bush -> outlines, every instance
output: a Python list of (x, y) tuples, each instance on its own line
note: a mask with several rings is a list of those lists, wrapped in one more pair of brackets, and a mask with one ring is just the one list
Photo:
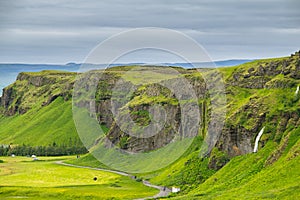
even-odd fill
[(228, 155), (226, 153), (219, 150), (215, 146), (211, 152), (211, 154), (209, 160), (209, 168), (216, 170), (219, 170), (221, 168), (230, 160)]
[(84, 146), (60, 146), (55, 143), (51, 144), (53, 145), (45, 146), (36, 146), (34, 147), (25, 145), (25, 144), (13, 147), (14, 148), (8, 147), (0, 147), (0, 156), (5, 156), (9, 155), (14, 154), (18, 156), (36, 155), (37, 156), (60, 156), (69, 155), (84, 154), (88, 152)]
[(144, 180), (141, 178), (136, 178), (137, 183), (138, 182), (142, 182)]
[(0, 163), (4, 163), (4, 161), (2, 160), (0, 160)]

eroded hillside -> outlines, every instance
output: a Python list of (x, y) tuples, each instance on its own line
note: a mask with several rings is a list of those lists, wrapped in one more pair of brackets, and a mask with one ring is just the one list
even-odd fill
[[(154, 182), (166, 185), (177, 185), (183, 187), (187, 191), (195, 190), (189, 195), (206, 195), (203, 191), (206, 186), (196, 189), (198, 185), (213, 175), (217, 170), (227, 176), (228, 166), (245, 162), (250, 157), (251, 163), (247, 176), (257, 175), (264, 169), (269, 170), (273, 167), (279, 170), (282, 165), (296, 164), (299, 160), (299, 152), (300, 96), (296, 91), (300, 83), (300, 53), (297, 52), (288, 57), (274, 59), (258, 60), (234, 67), (217, 69), (222, 73), (226, 92), (226, 114), (225, 123), (214, 147), (204, 159), (198, 157), (200, 147), (208, 133), (207, 127), (211, 120), (211, 100), (207, 85), (202, 76), (196, 69), (173, 68), (179, 74), (163, 74), (163, 80), (160, 73), (154, 71), (160, 67), (146, 66), (156, 74), (145, 74), (143, 70), (135, 71), (125, 77), (121, 75), (131, 70), (135, 67), (113, 67), (101, 73), (101, 78), (96, 86), (95, 103), (95, 116), (98, 122), (106, 131), (106, 139), (119, 148), (133, 152), (149, 152), (164, 146), (176, 137), (180, 137), (185, 131), (196, 132), (198, 136), (192, 147), (175, 163), (170, 167), (172, 171), (164, 168), (156, 178), (148, 175)], [(13, 84), (5, 88), (1, 98), (0, 143), (20, 145), (24, 144), (34, 146), (56, 143), (63, 144), (68, 142), (81, 145), (72, 117), (71, 103), (76, 74), (72, 73), (49, 71), (34, 73), (21, 73)], [(120, 120), (124, 119), (122, 125), (134, 131), (138, 134), (140, 130), (125, 123), (128, 115), (138, 126), (148, 126), (155, 117), (148, 111), (152, 105), (160, 105), (166, 112), (166, 122), (158, 134), (145, 138), (132, 137), (115, 121), (111, 108), (113, 94), (116, 85), (120, 80), (127, 86), (134, 85), (135, 89), (131, 95), (118, 93), (120, 102), (114, 102), (118, 105), (126, 105), (129, 109), (120, 108)], [(199, 130), (185, 130), (181, 128), (181, 108), (184, 103), (190, 103), (179, 98), (171, 90), (163, 86), (167, 82), (177, 88), (181, 88), (177, 80), (180, 76), (189, 82), (196, 94), (200, 117)], [(252, 154), (257, 133), (265, 126), (264, 132), (259, 142), (258, 154)], [(82, 98), (74, 104), (90, 108), (90, 100)], [(206, 184), (208, 188), (212, 183), (221, 178), (217, 173), (215, 179), (210, 178)], [(236, 178), (242, 174), (235, 171), (232, 178)], [(100, 141), (92, 140), (89, 145), (95, 145)], [(158, 116), (162, 113), (153, 112)], [(226, 167), (221, 168), (227, 163)]]

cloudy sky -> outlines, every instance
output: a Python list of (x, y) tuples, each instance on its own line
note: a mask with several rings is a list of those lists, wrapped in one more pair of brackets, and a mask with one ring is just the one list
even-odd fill
[(83, 62), (85, 58), (96, 45), (107, 38), (122, 31), (140, 27), (159, 27), (173, 29), (183, 32), (193, 38), (205, 48), (213, 60), (272, 57), (284, 56), (300, 49), (300, 4), (298, 0), (191, 0), (172, 0), (168, 1), (154, 0), (149, 1), (141, 0), (100, 0), (53, 0), (49, 1), (35, 0), (0, 0), (0, 62), (43, 63), (54, 63)]

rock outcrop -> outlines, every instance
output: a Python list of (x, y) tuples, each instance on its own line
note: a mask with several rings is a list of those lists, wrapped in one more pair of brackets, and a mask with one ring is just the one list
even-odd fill
[[(266, 125), (266, 133), (262, 137), (260, 144), (262, 147), (270, 137), (276, 142), (280, 142), (282, 135), (288, 127), (298, 126), (300, 122), (299, 117), (300, 110), (296, 108), (300, 99), (294, 95), (294, 90), (287, 94), (293, 94), (289, 96), (284, 96), (289, 88), (297, 87), (300, 83), (300, 52), (297, 52), (290, 57), (256, 61), (232, 68), (228, 72), (224, 69), (226, 76), (225, 84), (228, 100), (227, 107), (228, 111), (223, 129), (215, 146), (220, 151), (224, 152), (226, 156), (231, 157), (252, 152), (255, 138), (261, 128)], [(178, 96), (160, 82), (156, 83), (135, 84), (131, 76), (125, 78), (121, 76), (121, 72), (127, 70), (131, 67), (118, 67), (107, 70), (98, 80), (88, 76), (86, 81), (98, 81), (95, 98), (95, 105), (91, 105), (89, 98), (74, 103), (81, 107), (89, 108), (94, 106), (98, 123), (109, 128), (106, 139), (110, 141), (106, 145), (111, 144), (128, 151), (135, 152), (145, 152), (157, 149), (166, 145), (176, 137), (181, 137), (184, 132), (190, 130), (183, 130), (180, 124), (182, 103), (188, 103), (188, 101), (178, 100)], [(20, 73), (15, 83), (5, 88), (1, 100), (1, 109), (4, 115), (12, 115), (24, 113), (34, 106), (47, 106), (58, 97), (62, 97), (67, 101), (71, 100), (76, 73), (46, 71), (36, 73)], [(165, 110), (166, 120), (161, 130), (156, 134), (150, 137), (139, 138), (126, 133), (125, 128), (132, 130), (136, 128), (124, 123), (118, 123), (113, 113), (112, 98), (116, 85), (120, 80), (129, 86), (134, 84), (135, 90), (130, 96), (127, 92), (116, 94), (124, 97), (119, 99), (126, 101), (124, 107), (120, 106), (118, 112), (120, 113), (119, 120), (125, 120), (128, 114), (135, 124), (143, 128), (151, 124), (153, 117), (149, 111), (156, 104)], [(211, 114), (210, 99), (206, 82), (196, 70), (188, 70), (176, 68), (192, 87), (196, 94), (200, 113), (199, 130), (192, 130), (205, 136), (207, 129)], [(170, 77), (167, 81), (176, 88), (182, 89), (182, 85), (168, 74), (165, 75)], [(220, 164), (214, 156), (210, 165), (214, 168), (219, 168)], [(272, 163), (277, 156), (275, 155), (267, 162)], [(274, 93), (279, 94), (278, 100), (272, 94)], [(116, 106), (125, 102), (114, 102)], [(76, 91), (75, 95), (80, 95), (81, 91)], [(163, 115), (163, 113), (156, 112), (155, 115)], [(87, 84), (86, 91), (90, 89)], [(280, 98), (284, 99), (281, 103)]]
[(66, 100), (71, 99), (72, 95), (72, 90), (74, 82), (75, 77), (75, 73), (62, 72), (56, 71), (43, 71), (34, 73), (24, 72), (20, 73), (14, 83), (3, 89), (3, 94), (1, 98), (1, 106), (3, 109), (3, 114), (11, 116), (17, 114), (22, 114), (26, 112), (34, 106), (44, 106), (48, 105), (58, 97), (61, 96)]
[[(300, 79), (300, 53), (298, 51), (290, 57), (275, 60), (259, 60), (255, 62), (255, 64), (240, 68), (236, 68), (232, 75), (232, 77), (228, 79), (228, 85), (249, 88), (253, 89), (272, 88), (286, 88), (294, 86), (296, 84), (295, 79)], [(282, 75), (278, 77), (274, 79), (276, 75)]]

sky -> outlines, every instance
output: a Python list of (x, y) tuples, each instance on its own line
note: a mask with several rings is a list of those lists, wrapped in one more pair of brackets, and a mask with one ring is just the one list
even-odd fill
[(183, 33), (189, 36), (199, 43), (208, 53), (212, 60), (239, 59), (250, 59), (286, 56), (300, 49), (300, 2), (296, 0), (187, 0), (153, 0), (149, 1), (141, 0), (75, 0), (53, 0), (49, 1), (35, 0), (0, 0), (0, 63), (54, 63), (83, 62), (91, 50), (101, 42), (115, 34), (135, 28), (148, 27), (156, 27), (172, 29)]

